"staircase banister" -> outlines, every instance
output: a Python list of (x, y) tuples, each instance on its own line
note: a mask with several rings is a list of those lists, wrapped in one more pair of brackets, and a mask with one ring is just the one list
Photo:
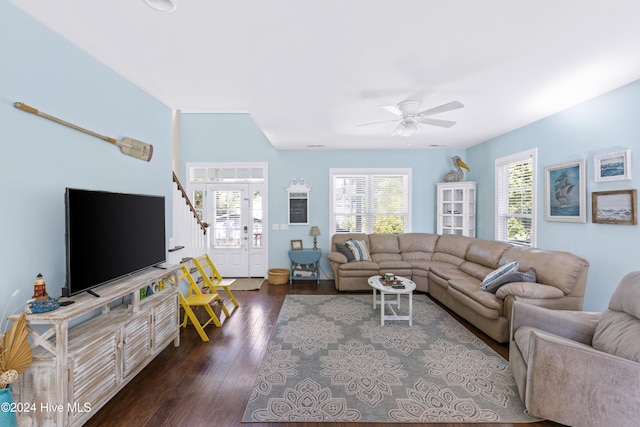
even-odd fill
[(173, 182), (176, 183), (177, 187), (193, 215), (196, 220), (201, 228), (205, 235), (210, 224), (203, 222), (198, 214), (189, 198), (189, 197), (185, 190), (181, 184), (175, 172), (172, 172), (173, 176)]

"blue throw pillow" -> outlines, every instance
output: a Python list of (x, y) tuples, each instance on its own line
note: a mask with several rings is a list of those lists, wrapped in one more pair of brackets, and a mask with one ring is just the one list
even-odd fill
[(371, 261), (371, 258), (369, 254), (368, 248), (365, 242), (366, 241), (350, 240), (346, 242), (346, 244), (353, 254), (355, 261)]
[(518, 270), (519, 265), (519, 261), (513, 261), (502, 266), (488, 274), (484, 279), (481, 285), (481, 290), (487, 290), (487, 288), (492, 287), (493, 283), (495, 282), (505, 275)]

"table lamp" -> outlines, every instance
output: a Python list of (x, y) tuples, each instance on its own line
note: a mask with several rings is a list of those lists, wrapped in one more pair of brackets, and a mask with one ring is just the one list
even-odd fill
[(318, 226), (312, 226), (310, 232), (310, 236), (313, 236), (314, 238), (314, 244), (313, 249), (316, 250), (318, 249), (317, 244), (317, 236), (319, 236), (321, 234), (319, 230)]

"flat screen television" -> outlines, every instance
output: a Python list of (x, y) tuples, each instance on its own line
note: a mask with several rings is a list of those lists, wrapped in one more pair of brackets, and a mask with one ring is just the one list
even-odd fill
[(65, 192), (66, 244), (66, 286), (62, 292), (63, 296), (71, 296), (156, 265), (166, 262), (165, 217), (165, 200), (163, 196), (119, 193), (68, 188)]

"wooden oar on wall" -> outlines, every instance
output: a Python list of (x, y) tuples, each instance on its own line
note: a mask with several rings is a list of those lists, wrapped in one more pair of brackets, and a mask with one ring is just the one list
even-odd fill
[(149, 144), (130, 138), (126, 137), (120, 140), (101, 135), (78, 126), (42, 112), (32, 107), (20, 102), (14, 102), (14, 107), (26, 112), (40, 116), (98, 138), (120, 147), (121, 152), (127, 155), (146, 161), (150, 161), (153, 153), (153, 146)]

